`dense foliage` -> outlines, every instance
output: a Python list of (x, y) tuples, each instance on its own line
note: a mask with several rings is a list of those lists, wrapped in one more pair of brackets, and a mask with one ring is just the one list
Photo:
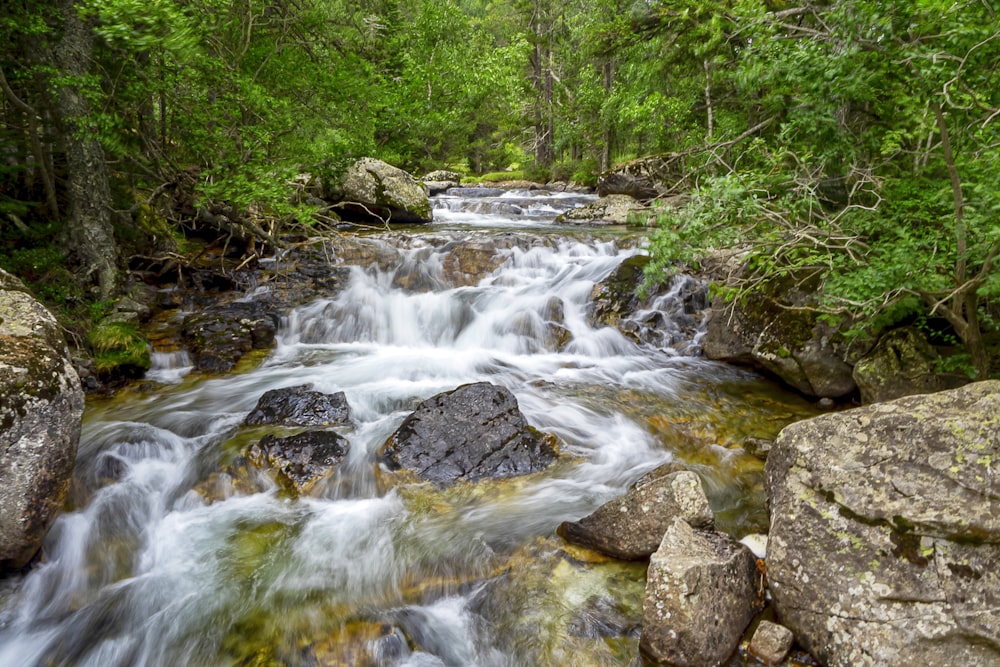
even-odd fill
[[(989, 306), (1000, 290), (994, 259), (1000, 240), (1000, 23), (991, 0), (804, 0), (798, 3), (739, 0), (521, 0), (503, 4), (480, 0), (78, 0), (10, 0), (0, 11), (0, 262), (66, 302), (111, 298), (134, 231), (167, 245), (193, 209), (213, 201), (258, 236), (273, 240), (277, 220), (310, 220), (310, 212), (288, 200), (288, 182), (302, 172), (329, 176), (353, 158), (371, 154), (415, 172), (448, 166), (475, 174), (517, 167), (528, 176), (594, 182), (596, 173), (625, 160), (651, 154), (666, 156), (676, 168), (675, 192), (691, 195), (685, 208), (662, 208), (652, 245), (656, 271), (721, 245), (745, 245), (755, 271), (733, 286), (737, 292), (778, 271), (824, 271), (828, 313), (864, 313), (870, 322), (943, 317), (966, 346), (980, 375), (989, 370), (982, 332), (994, 329)], [(57, 289), (69, 270), (80, 278), (78, 287)]]

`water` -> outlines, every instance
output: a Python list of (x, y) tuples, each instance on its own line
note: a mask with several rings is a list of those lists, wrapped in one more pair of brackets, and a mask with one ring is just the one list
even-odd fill
[[(125, 667), (135, 665), (349, 665), (407, 666), (632, 665), (645, 569), (641, 564), (594, 563), (553, 536), (558, 523), (585, 515), (657, 467), (671, 462), (701, 475), (722, 527), (739, 536), (765, 527), (760, 463), (739, 449), (746, 437), (773, 437), (782, 424), (811, 413), (811, 407), (752, 374), (677, 353), (673, 345), (641, 346), (612, 329), (590, 327), (585, 312), (592, 287), (640, 246), (621, 237), (554, 236), (549, 215), (570, 198), (531, 193), (532, 213), (513, 224), (509, 212), (487, 214), (481, 202), (453, 196), (437, 203), (437, 224), (386, 249), (399, 254), (392, 266), (353, 267), (344, 290), (293, 311), (283, 324), (276, 347), (258, 367), (237, 376), (207, 379), (189, 375), (190, 362), (181, 350), (158, 355), (146, 386), (88, 406), (70, 505), (46, 539), (44, 562), (0, 593), (0, 665)], [(559, 437), (563, 458), (542, 475), (440, 491), (415, 483), (395, 486), (374, 462), (377, 450), (419, 400), (476, 380), (509, 387), (531, 425)], [(239, 426), (265, 390), (305, 383), (325, 392), (345, 391), (355, 417), (352, 427), (341, 430), (352, 446), (343, 466), (309, 498), (289, 498), (270, 478), (239, 463), (241, 450), (269, 431)], [(503, 237), (481, 278), (460, 270), (453, 254), (469, 243), (480, 249)], [(523, 202), (519, 194), (490, 197)]]

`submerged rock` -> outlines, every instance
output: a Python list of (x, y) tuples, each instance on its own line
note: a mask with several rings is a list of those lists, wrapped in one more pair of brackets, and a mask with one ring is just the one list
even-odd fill
[(312, 385), (307, 384), (297, 386), (271, 390), (264, 393), (253, 410), (246, 417), (245, 424), (250, 425), (273, 424), (287, 426), (327, 426), (350, 423), (351, 413), (344, 392), (327, 394), (313, 390)]
[(699, 478), (693, 472), (683, 471), (652, 480), (623, 496), (603, 505), (591, 514), (575, 522), (563, 522), (558, 529), (558, 534), (569, 542), (590, 548), (613, 557), (630, 560), (647, 558), (657, 550), (667, 529), (672, 525), (675, 518), (679, 518), (698, 528), (712, 528), (714, 517)]
[(827, 667), (876, 665), (981, 666), (1000, 664), (1000, 498), (996, 481), (1000, 475), (1000, 381), (987, 381), (936, 394), (909, 397), (795, 423), (783, 429), (765, 464), (772, 519), (767, 550), (768, 576), (776, 612), (805, 648)]
[(421, 403), (382, 447), (378, 459), (391, 470), (406, 469), (435, 484), (445, 485), (460, 481), (473, 481), (484, 478), (505, 478), (528, 474), (542, 470), (555, 460), (556, 454), (549, 437), (540, 434), (528, 425), (512, 393), (503, 387), (484, 382), (464, 385), (452, 391), (436, 395)]
[(717, 667), (736, 651), (744, 631), (762, 605), (760, 582), (755, 560), (748, 548), (723, 533), (696, 530), (681, 519), (675, 519), (650, 561), (644, 604), (643, 623), (640, 650), (645, 657), (655, 663), (681, 667)]
[(24, 567), (41, 547), (43, 539), (62, 506), (69, 488), (80, 434), (84, 397), (79, 377), (74, 369), (58, 322), (27, 290), (19, 280), (0, 269), (0, 573)]
[(349, 442), (338, 434), (328, 431), (311, 431), (284, 438), (266, 436), (257, 443), (251, 445), (247, 452), (247, 459), (259, 468), (272, 470), (280, 485), (289, 490), (293, 490), (302, 495), (308, 494), (318, 481), (330, 475), (342, 461), (349, 449)]

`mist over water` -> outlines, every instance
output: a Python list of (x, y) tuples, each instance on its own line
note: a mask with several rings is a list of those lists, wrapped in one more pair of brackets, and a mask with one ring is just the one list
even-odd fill
[[(275, 349), (258, 367), (239, 375), (208, 379), (189, 376), (190, 361), (183, 351), (159, 356), (149, 377), (156, 387), (89, 406), (81, 441), (71, 509), (61, 516), (45, 542), (44, 560), (0, 599), (0, 665), (78, 665), (85, 666), (273, 664), (250, 659), (265, 646), (278, 664), (348, 664), (360, 644), (375, 665), (536, 665), (530, 638), (509, 636), (475, 611), (470, 602), (510, 554), (539, 537), (550, 538), (560, 521), (582, 517), (660, 465), (676, 460), (699, 473), (724, 521), (749, 533), (763, 522), (759, 467), (737, 448), (741, 438), (767, 431), (806, 408), (748, 373), (634, 342), (613, 329), (590, 326), (586, 311), (592, 288), (640, 246), (614, 238), (541, 237), (555, 212), (580, 203), (569, 196), (502, 192), (480, 201), (453, 195), (436, 200), (434, 233), (460, 238), (462, 226), (509, 229), (515, 220), (523, 239), (498, 246), (502, 262), (474, 284), (456, 285), (443, 274), (450, 246), (408, 239), (394, 268), (353, 267), (345, 289), (293, 311), (283, 322)], [(559, 437), (563, 458), (542, 475), (439, 493), (420, 485), (383, 488), (375, 461), (377, 450), (420, 400), (478, 380), (502, 385), (513, 391), (530, 425)], [(339, 429), (351, 445), (342, 467), (310, 498), (290, 500), (263, 474), (255, 475), (256, 490), (245, 491), (227, 470), (243, 448), (264, 434), (239, 426), (264, 391), (308, 383), (321, 392), (344, 391), (354, 414), (352, 427)], [(354, 638), (352, 628), (368, 623), (393, 629), (376, 637)]]

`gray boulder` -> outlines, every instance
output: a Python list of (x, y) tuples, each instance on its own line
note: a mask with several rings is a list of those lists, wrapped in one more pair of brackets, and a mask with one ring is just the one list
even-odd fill
[(722, 533), (696, 530), (680, 519), (676, 519), (664, 536), (661, 545), (651, 558), (647, 578), (640, 651), (650, 662), (678, 667), (719, 667), (734, 653), (746, 628), (762, 605), (760, 579), (754, 556), (745, 546)]
[(457, 172), (445, 170), (436, 170), (425, 175), (421, 180), (431, 196), (443, 193), (452, 188), (458, 187), (463, 176)]
[(390, 470), (406, 469), (415, 473), (421, 478), (442, 486), (461, 481), (474, 481), (484, 478), (507, 478), (540, 471), (554, 461), (556, 456), (550, 437), (540, 434), (528, 425), (512, 393), (505, 388), (487, 383), (473, 383), (424, 400), (380, 449), (379, 460)]
[(908, 397), (795, 423), (782, 430), (765, 464), (772, 522), (767, 549), (768, 577), (776, 612), (805, 648), (827, 667), (875, 665), (983, 666), (1000, 664), (1000, 491), (1000, 382), (987, 381), (936, 394)]
[(632, 196), (624, 194), (615, 194), (605, 196), (594, 202), (571, 210), (558, 216), (554, 222), (564, 224), (595, 225), (624, 225), (628, 223), (628, 218), (631, 211), (639, 209), (642, 205)]
[(71, 363), (59, 325), (51, 314), (33, 298), (21, 282), (0, 269), (0, 572), (24, 567), (41, 547), (43, 538), (63, 505), (70, 483), (80, 434), (84, 397), (79, 378)]
[(698, 475), (688, 471), (681, 471), (649, 481), (628, 493), (607, 503), (579, 521), (561, 523), (557, 533), (568, 541), (620, 559), (635, 560), (647, 558), (658, 549), (665, 533), (676, 517), (697, 528), (712, 528), (714, 517)]
[(326, 198), (341, 203), (337, 210), (344, 220), (375, 220), (391, 223), (424, 223), (432, 221), (432, 213), (427, 191), (422, 183), (406, 172), (382, 161), (372, 158), (362, 158), (348, 167), (338, 184), (327, 189)]
[(761, 621), (754, 633), (749, 646), (749, 652), (759, 660), (768, 665), (777, 665), (783, 662), (789, 653), (794, 639), (793, 633), (787, 628), (781, 625), (766, 620)]
[(309, 384), (266, 391), (244, 421), (248, 425), (275, 424), (285, 426), (325, 426), (350, 424), (351, 412), (344, 393), (327, 394), (313, 390)]
[(881, 338), (872, 351), (857, 362), (853, 370), (853, 377), (859, 389), (863, 403), (882, 402), (910, 395), (936, 392), (945, 388), (942, 377), (937, 374), (933, 364), (937, 354), (920, 332), (911, 326), (889, 332)]
[(602, 197), (614, 194), (628, 195), (638, 200), (644, 201), (665, 195), (683, 178), (683, 170), (679, 162), (674, 156), (663, 155), (640, 158), (618, 166), (600, 175), (598, 179), (598, 194)]
[(815, 276), (787, 276), (769, 281), (756, 290), (739, 299), (727, 302), (720, 297), (714, 300), (702, 345), (705, 356), (710, 359), (752, 366), (769, 372), (806, 396), (818, 398), (840, 398), (855, 392), (856, 386), (852, 373), (854, 362), (871, 347), (862, 341), (849, 342), (842, 334), (851, 322), (834, 325), (823, 319), (815, 308), (818, 292), (821, 288), (821, 277)]

